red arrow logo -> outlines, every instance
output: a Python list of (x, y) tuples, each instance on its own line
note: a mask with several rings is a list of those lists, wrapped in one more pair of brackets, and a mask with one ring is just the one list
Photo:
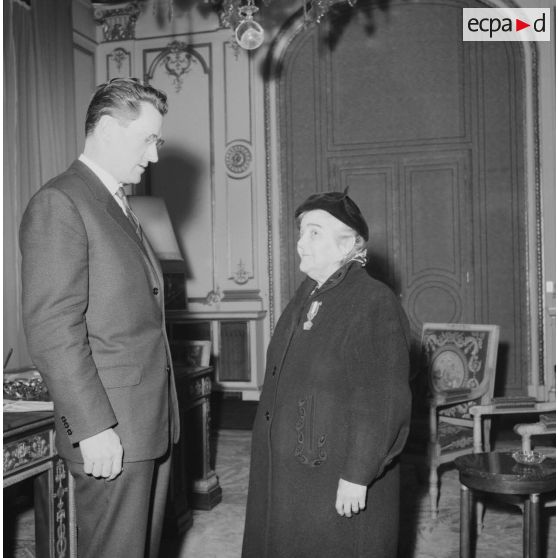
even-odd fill
[(519, 19), (516, 19), (516, 32), (519, 31), (520, 31), (530, 26), (531, 25)]

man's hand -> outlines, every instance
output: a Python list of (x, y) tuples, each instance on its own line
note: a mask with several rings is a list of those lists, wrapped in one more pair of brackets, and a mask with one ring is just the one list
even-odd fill
[(118, 434), (111, 428), (80, 441), (79, 444), (84, 462), (84, 472), (97, 478), (103, 477), (108, 480), (112, 480), (118, 476), (122, 470), (123, 449)]
[(353, 483), (340, 478), (338, 486), (336, 501), (335, 506), (338, 514), (342, 516), (351, 517), (353, 512), (355, 514), (361, 510), (365, 509), (366, 505), (367, 486)]

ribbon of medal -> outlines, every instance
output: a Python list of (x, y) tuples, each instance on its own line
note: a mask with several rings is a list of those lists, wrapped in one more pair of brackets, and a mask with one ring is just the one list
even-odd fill
[(321, 301), (313, 301), (311, 305), (307, 314), (307, 320), (303, 324), (303, 330), (309, 330), (312, 328), (313, 324), (312, 320), (315, 318), (322, 303)]

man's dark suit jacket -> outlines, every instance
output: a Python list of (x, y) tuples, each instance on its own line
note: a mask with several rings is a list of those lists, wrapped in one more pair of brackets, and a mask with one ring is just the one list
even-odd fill
[(75, 161), (68, 170), (50, 181), (35, 194), (24, 214), (20, 230), (20, 243), (22, 252), (23, 322), (31, 358), (44, 378), (55, 405), (56, 441), (59, 454), (75, 462), (83, 461), (77, 442), (111, 427), (119, 434), (124, 450), (124, 461), (137, 461), (157, 458), (166, 452), (170, 439), (176, 442), (179, 435), (178, 406), (168, 342), (165, 329), (163, 281), (159, 264), (147, 241), (142, 242), (115, 199), (94, 173), (83, 162)]

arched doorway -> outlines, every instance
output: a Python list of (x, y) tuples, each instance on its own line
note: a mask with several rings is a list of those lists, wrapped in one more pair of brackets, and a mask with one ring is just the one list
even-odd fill
[[(341, 11), (332, 28), (344, 27), (332, 49), (324, 40), (323, 28), (315, 27), (299, 32), (294, 22), (276, 50), (281, 51), (280, 64), (275, 64), (275, 108), (279, 150), (277, 191), (280, 202), (280, 298), (284, 306), (301, 280), (295, 248), (296, 232), (292, 217), (296, 206), (312, 192), (348, 189), (370, 222), (370, 273), (390, 285), (401, 299), (416, 334), (424, 321), (495, 323), (502, 327), (496, 387), (497, 395), (516, 395), (526, 392), (533, 334), (529, 331), (528, 258), (528, 198), (525, 159), (526, 64), (521, 46), (516, 43), (463, 43), (461, 37), (461, 8), (482, 5), (473, 1), (451, 3), (431, 0), (410, 3), (397, 1), (382, 4), (360, 0), (364, 5), (354, 18)], [(358, 15), (369, 12), (372, 29)]]

